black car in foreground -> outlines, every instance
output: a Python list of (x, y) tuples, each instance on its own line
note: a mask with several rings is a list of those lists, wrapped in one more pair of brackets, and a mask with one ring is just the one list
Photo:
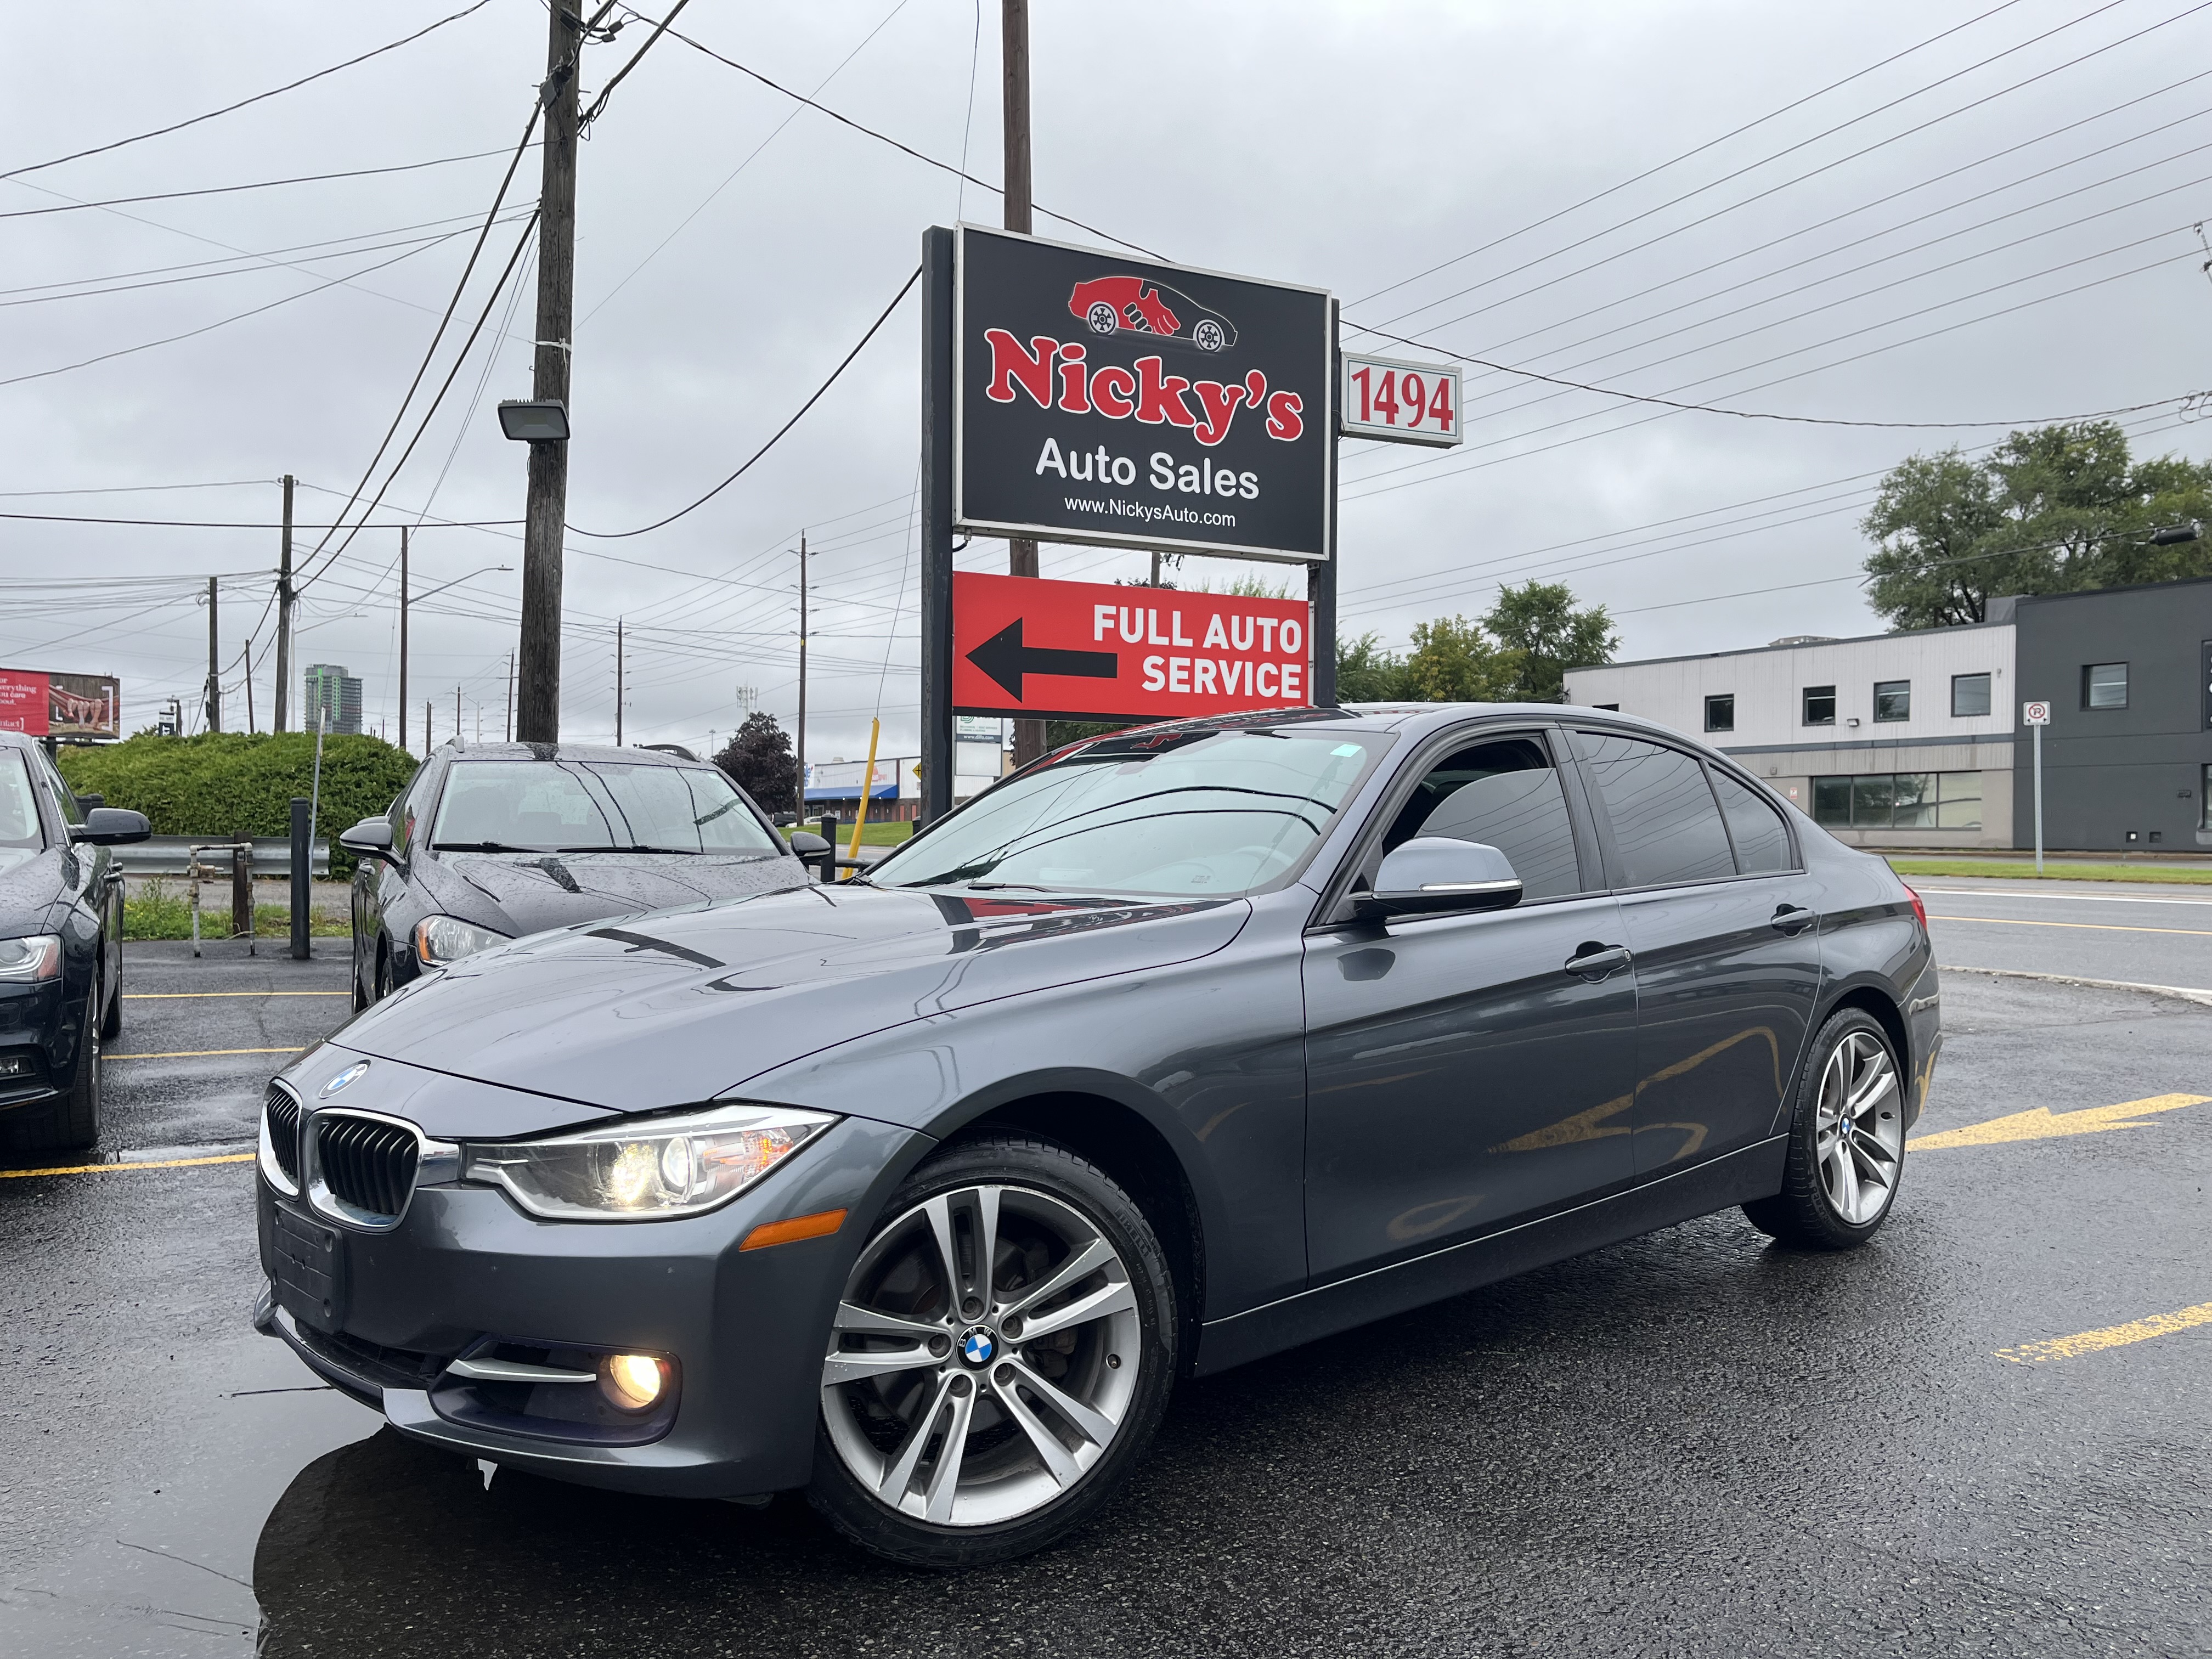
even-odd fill
[(121, 1018), (122, 875), (105, 848), (147, 839), (149, 821), (135, 811), (82, 804), (70, 789), (40, 744), (20, 733), (0, 732), (0, 1150), (33, 1152), (92, 1146), (100, 1134), (100, 1043), (119, 1034)]
[(808, 871), (752, 801), (719, 769), (676, 750), (522, 744), (469, 744), (448, 741), (422, 763), (386, 817), (369, 818), (339, 837), (358, 858), (352, 889), (354, 1004), (360, 1010), (422, 973), (510, 939), (575, 922), (804, 884)]
[(285, 1072), (268, 1091), (258, 1161), (264, 1329), (410, 1437), (519, 1469), (629, 1492), (745, 1499), (799, 1487), (847, 1535), (890, 1557), (951, 1566), (1008, 1558), (1049, 1541), (1105, 1503), (1141, 1454), (1175, 1383), (1729, 1205), (1785, 1245), (1838, 1250), (1864, 1243), (1887, 1216), (1940, 1042), (1936, 969), (1918, 902), (1880, 859), (1842, 846), (1727, 760), (1648, 723), (1556, 706), (1426, 706), (1270, 712), (1141, 728), (1074, 744), (1000, 782), (851, 882), (702, 902), (490, 948), (414, 982)]

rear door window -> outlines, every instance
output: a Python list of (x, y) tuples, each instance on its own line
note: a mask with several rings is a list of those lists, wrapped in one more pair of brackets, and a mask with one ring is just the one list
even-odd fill
[(1726, 829), (1701, 762), (1681, 750), (1612, 733), (1577, 733), (1585, 765), (1609, 820), (1624, 887), (1639, 887), (1734, 877), (1737, 871)]
[(1544, 744), (1534, 736), (1513, 736), (1474, 744), (1452, 753), (1425, 773), (1413, 794), (1399, 811), (1370, 861), (1378, 866), (1382, 854), (1416, 836), (1443, 836), (1492, 846), (1505, 854), (1523, 884), (1524, 902), (1583, 891), (1571, 824), (1558, 772)]
[(1794, 868), (1789, 836), (1781, 817), (1769, 803), (1724, 773), (1714, 769), (1709, 774), (1729, 831), (1740, 872), (1747, 874), (1778, 872)]

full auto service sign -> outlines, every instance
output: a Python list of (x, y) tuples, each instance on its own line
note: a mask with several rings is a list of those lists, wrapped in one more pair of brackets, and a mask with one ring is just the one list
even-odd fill
[(1170, 719), (1307, 705), (1310, 702), (1309, 605), (1298, 601), (955, 572), (952, 703), (959, 713), (1084, 719)]
[(1304, 561), (1327, 558), (1330, 507), (1329, 446), (1334, 431), (1329, 296), (1323, 291), (1220, 275), (964, 225), (957, 231), (954, 520), (967, 532)]

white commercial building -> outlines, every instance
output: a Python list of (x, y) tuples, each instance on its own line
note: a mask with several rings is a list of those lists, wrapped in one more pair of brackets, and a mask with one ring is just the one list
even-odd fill
[(1748, 650), (1571, 670), (1565, 678), (1568, 702), (1636, 714), (1698, 738), (1738, 760), (1845, 841), (1867, 847), (2013, 846), (2016, 633), (2008, 605), (1992, 623), (1844, 639), (1794, 638)]

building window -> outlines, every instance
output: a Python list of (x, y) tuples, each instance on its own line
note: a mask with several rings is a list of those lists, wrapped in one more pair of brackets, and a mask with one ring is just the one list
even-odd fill
[(1836, 721), (1836, 687), (1832, 684), (1823, 686), (1808, 686), (1802, 689), (1802, 724), (1808, 726), (1834, 725)]
[(1954, 718), (1986, 716), (1991, 713), (1991, 675), (1986, 672), (1972, 674), (1956, 675), (1952, 678), (1952, 714)]
[(2125, 708), (2128, 705), (2128, 665), (2123, 662), (2085, 665), (2082, 670), (2082, 687), (2081, 707), (2086, 709), (2109, 709)]
[(1908, 721), (1911, 717), (1911, 682), (1906, 680), (1876, 683), (1874, 687), (1874, 719), (1877, 723)]
[[(1814, 777), (1811, 781), (1814, 820), (1825, 827), (1908, 830), (1965, 830), (1982, 829), (1982, 773), (1973, 771), (1936, 774), (1905, 774)], [(2212, 768), (2207, 768), (2208, 781), (2212, 781)]]
[(1729, 732), (1735, 730), (1735, 698), (1733, 694), (1708, 695), (1705, 699), (1705, 728), (1707, 732)]

